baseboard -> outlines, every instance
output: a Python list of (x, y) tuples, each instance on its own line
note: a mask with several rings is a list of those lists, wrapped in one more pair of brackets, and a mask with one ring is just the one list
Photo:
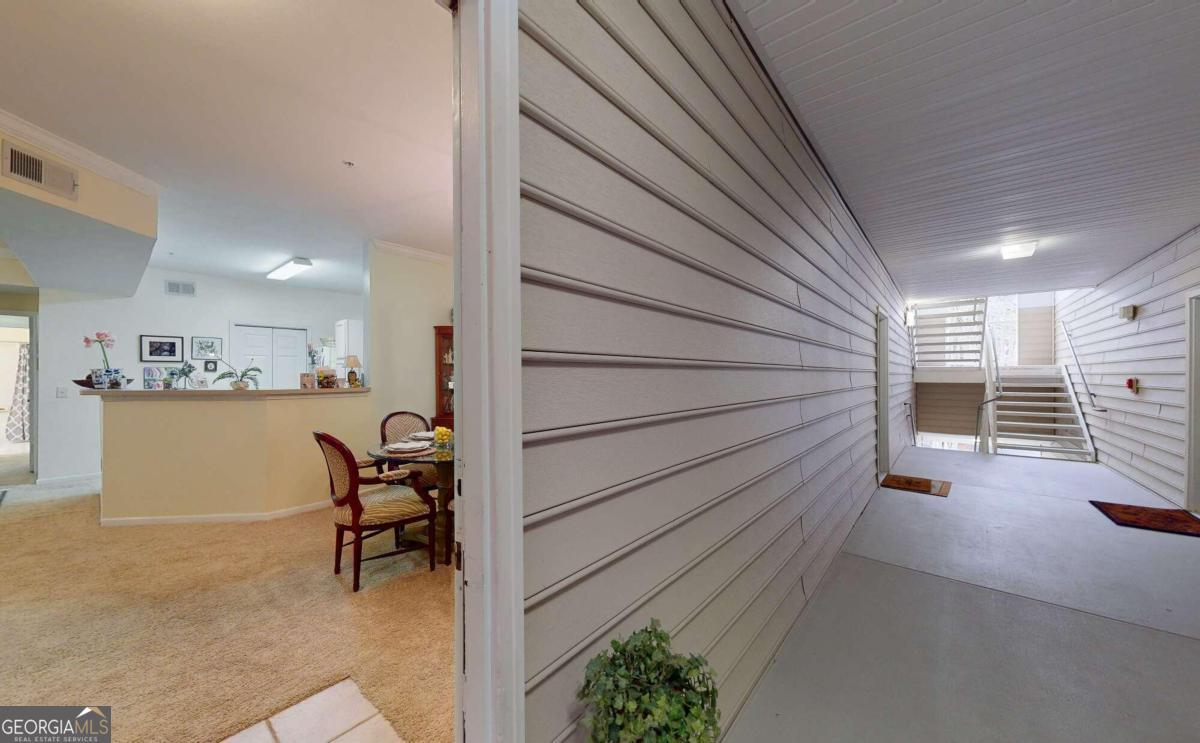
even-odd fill
[(107, 518), (102, 515), (100, 520), (101, 526), (125, 526), (175, 524), (231, 523), (273, 520), (329, 507), (331, 502), (327, 499), (315, 502), (270, 512), (165, 516), (125, 517), (113, 517)]
[(99, 484), (102, 476), (100, 472), (90, 474), (61, 476), (51, 477), (35, 477), (35, 485), (65, 486), (79, 484), (95, 483)]

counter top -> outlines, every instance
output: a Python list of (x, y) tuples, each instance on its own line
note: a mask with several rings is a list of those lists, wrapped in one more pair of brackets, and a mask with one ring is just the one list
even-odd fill
[(206, 390), (139, 390), (135, 389), (111, 390), (83, 389), (80, 394), (87, 396), (97, 396), (106, 401), (159, 401), (182, 400), (253, 400), (298, 397), (308, 397), (364, 394), (370, 392), (370, 387), (348, 388), (310, 389), (282, 389), (248, 390), (214, 389)]

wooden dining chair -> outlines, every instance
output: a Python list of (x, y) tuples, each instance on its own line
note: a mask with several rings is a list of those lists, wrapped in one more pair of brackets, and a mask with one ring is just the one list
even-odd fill
[[(362, 477), (358, 463), (348, 447), (333, 435), (318, 431), (313, 434), (324, 455), (328, 470), (336, 536), (334, 574), (340, 574), (342, 550), (346, 545), (343, 534), (350, 532), (353, 536), (353, 591), (359, 591), (363, 540), (390, 531), (396, 532), (396, 550), (365, 558), (373, 560), (423, 549), (428, 549), (430, 571), (436, 569), (436, 538), (435, 534), (437, 506), (421, 476), (407, 468), (381, 473), (374, 477)], [(400, 536), (406, 525), (426, 521), (427, 543), (406, 540)], [(361, 485), (388, 485), (383, 489), (362, 493)]]
[[(383, 446), (405, 440), (413, 433), (431, 430), (427, 419), (416, 413), (405, 411), (398, 411), (387, 414), (382, 420), (380, 426), (380, 442)], [(436, 468), (432, 465), (424, 464), (391, 465), (393, 467), (401, 467), (420, 474), (428, 488), (436, 489), (437, 479)]]

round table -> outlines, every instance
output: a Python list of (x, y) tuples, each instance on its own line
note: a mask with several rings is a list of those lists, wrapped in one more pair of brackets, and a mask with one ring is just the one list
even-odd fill
[(438, 527), (444, 535), (445, 525), (445, 513), (453, 496), (454, 468), (453, 458), (447, 459), (435, 458), (436, 454), (432, 453), (416, 456), (406, 453), (387, 450), (383, 445), (368, 448), (368, 456), (377, 461), (402, 466), (406, 464), (434, 464), (437, 472), (437, 490), (438, 512), (436, 517), (438, 521)]
[(439, 509), (444, 509), (453, 495), (454, 464), (453, 459), (438, 459), (434, 453), (416, 456), (402, 452), (389, 451), (382, 445), (368, 449), (368, 455), (374, 460), (402, 466), (406, 464), (430, 464), (435, 465), (437, 473), (437, 483)]

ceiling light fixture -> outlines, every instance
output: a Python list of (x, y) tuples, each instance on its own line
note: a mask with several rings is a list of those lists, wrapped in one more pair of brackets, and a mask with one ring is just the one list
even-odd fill
[(281, 281), (289, 279), (311, 268), (313, 264), (310, 259), (297, 257), (292, 259), (268, 273), (266, 278)]
[(1034, 254), (1038, 245), (1037, 241), (1006, 244), (1001, 246), (1001, 256), (1005, 260), (1028, 257)]

